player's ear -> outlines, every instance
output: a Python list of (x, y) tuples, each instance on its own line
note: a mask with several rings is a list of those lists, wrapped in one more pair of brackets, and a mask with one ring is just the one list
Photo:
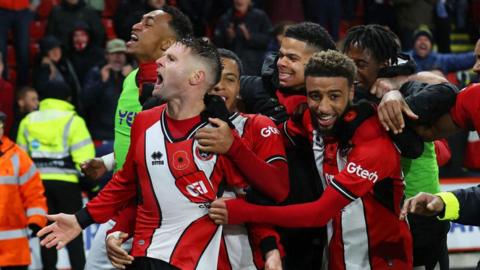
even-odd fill
[(175, 43), (175, 39), (171, 38), (166, 38), (168, 39), (163, 40), (161, 44), (161, 50), (164, 51), (165, 51)]
[(205, 81), (206, 77), (206, 75), (204, 71), (202, 70), (197, 70), (193, 72), (189, 79), (189, 83), (192, 85), (197, 85)]

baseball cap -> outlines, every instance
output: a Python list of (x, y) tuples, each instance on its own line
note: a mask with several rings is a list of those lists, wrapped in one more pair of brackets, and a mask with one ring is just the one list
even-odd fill
[(122, 39), (111, 39), (113, 40), (108, 41), (106, 47), (107, 54), (108, 53), (125, 52), (127, 51), (126, 44)]
[(413, 36), (413, 40), (414, 42), (416, 41), (418, 37), (422, 36), (426, 36), (430, 41), (432, 44), (434, 41), (433, 36), (431, 32), (427, 26), (426, 25), (422, 25), (414, 32)]

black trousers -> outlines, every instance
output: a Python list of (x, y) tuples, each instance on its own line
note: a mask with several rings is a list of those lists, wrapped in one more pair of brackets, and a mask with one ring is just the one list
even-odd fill
[[(61, 181), (51, 180), (44, 180), (43, 182), (45, 189), (45, 195), (47, 199), (48, 211), (49, 214), (56, 214), (60, 213), (73, 214), (82, 208), (82, 200), (80, 188), (78, 184)], [(82, 233), (78, 237), (73, 240), (66, 246), (68, 252), (72, 270), (83, 270), (85, 265), (85, 253), (83, 245)], [(56, 270), (57, 258), (57, 250), (54, 248), (41, 247), (41, 252), (42, 262), (44, 270)]]
[(147, 257), (135, 257), (135, 258), (132, 264), (127, 266), (126, 269), (129, 270), (177, 270), (179, 269), (161, 260)]
[(438, 263), (441, 270), (449, 270), (449, 263), (447, 243), (447, 234), (450, 228), (450, 222), (440, 221), (435, 217), (429, 217), (414, 215), (409, 215), (408, 218), (413, 239), (413, 252), (414, 266), (425, 266), (425, 270), (433, 270)]
[(28, 268), (28, 266), (9, 266), (5, 267), (0, 267), (0, 270), (27, 270)]

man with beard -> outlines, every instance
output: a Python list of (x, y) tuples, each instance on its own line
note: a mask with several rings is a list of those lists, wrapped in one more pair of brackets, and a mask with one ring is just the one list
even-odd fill
[[(316, 52), (329, 49), (335, 49), (335, 44), (327, 31), (319, 25), (314, 23), (305, 22), (293, 25), (288, 28), (282, 41), (278, 54), (267, 57), (262, 68), (262, 77), (252, 76), (242, 76), (240, 94), (247, 113), (260, 113), (271, 117), (277, 124), (286, 120), (287, 116), (283, 112), (285, 108), (288, 116), (293, 115), (298, 105), (306, 102), (305, 89), (304, 67), (311, 56)], [(299, 203), (317, 200), (322, 191), (321, 184), (315, 165), (308, 140), (301, 138), (296, 138), (296, 145), (287, 150), (290, 184), (290, 193), (285, 203)], [(316, 229), (284, 229), (281, 233), (286, 255), (285, 261), (287, 269), (318, 269), (321, 265), (321, 256), (325, 241), (324, 230)]]
[(401, 174), (399, 153), (378, 120), (375, 110), (369, 103), (351, 104), (354, 92), (353, 85), (356, 68), (352, 60), (337, 52), (332, 50), (315, 54), (309, 61), (305, 69), (308, 109), (303, 115), (301, 124), (289, 119), (285, 125), (286, 136), (301, 135), (309, 138), (325, 190), (319, 199), (311, 203), (283, 206), (265, 206), (255, 205), (238, 200), (218, 200), (211, 204), (210, 217), (218, 224), (237, 224), (245, 222), (256, 222), (288, 227), (317, 227), (326, 225), (329, 238), (329, 269), (349, 269), (353, 267), (376, 269), (412, 269), (412, 243), (407, 223), (398, 220), (404, 183)]
[[(142, 108), (140, 100), (144, 102), (151, 93), (152, 84), (157, 80), (155, 60), (161, 57), (168, 48), (177, 40), (192, 34), (192, 27), (188, 18), (176, 8), (166, 6), (161, 10), (154, 10), (144, 15), (141, 20), (132, 27), (131, 40), (126, 43), (127, 52), (135, 57), (139, 63), (139, 67), (128, 74), (123, 83), (123, 87), (119, 97), (115, 114), (114, 143), (114, 153), (103, 157), (90, 160), (82, 165), (83, 172), (91, 178), (98, 179), (114, 168), (116, 172), (120, 169), (125, 161), (130, 141), (130, 131), (135, 117)], [(114, 269), (107, 257), (105, 246), (106, 231), (112, 228), (115, 222), (111, 220), (99, 227), (92, 245), (92, 253), (96, 256), (87, 256), (86, 269)]]
[(137, 206), (137, 215), (132, 253), (135, 259), (129, 269), (213, 269), (217, 267), (218, 258), (221, 242), (222, 227), (216, 226), (208, 217), (208, 207), (215, 198), (222, 180), (226, 179), (226, 184), (233, 186), (241, 176), (226, 156), (201, 151), (198, 146), (198, 141), (192, 137), (199, 128), (216, 123), (217, 119), (206, 119), (200, 115), (206, 109), (202, 96), (220, 80), (221, 68), (220, 58), (215, 48), (203, 40), (195, 39), (182, 39), (169, 48), (157, 62), (158, 81), (152, 95), (162, 97), (166, 104), (138, 114), (132, 129), (131, 142), (125, 164), (95, 199), (88, 203), (87, 207), (73, 215), (60, 214), (55, 216), (47, 216), (56, 222), (39, 232), (39, 236), (46, 236), (40, 244), (53, 247), (61, 248), (86, 227), (95, 221), (103, 222), (137, 198), (139, 202)]

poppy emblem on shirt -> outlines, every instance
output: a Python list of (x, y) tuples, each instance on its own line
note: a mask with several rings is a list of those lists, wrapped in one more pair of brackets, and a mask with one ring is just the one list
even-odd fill
[(188, 158), (187, 152), (185, 151), (178, 151), (173, 154), (173, 167), (177, 170), (182, 170), (186, 169), (190, 165), (190, 161)]
[(209, 152), (206, 152), (202, 151), (197, 147), (195, 150), (195, 154), (200, 160), (207, 161), (212, 159), (213, 158), (213, 154)]
[(344, 121), (346, 122), (350, 122), (354, 120), (357, 116), (357, 115), (356, 111), (352, 111), (354, 110), (347, 112), (345, 116), (344, 117)]

